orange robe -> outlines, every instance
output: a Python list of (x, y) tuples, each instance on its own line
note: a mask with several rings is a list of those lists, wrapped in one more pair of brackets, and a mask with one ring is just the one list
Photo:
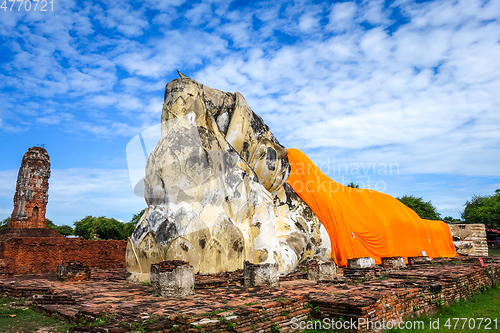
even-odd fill
[(296, 149), (289, 149), (288, 156), (291, 167), (291, 174), (287, 182), (313, 211), (325, 227), (330, 237), (332, 257), (339, 266), (345, 266), (349, 258), (373, 257), (376, 263), (380, 265), (381, 257), (403, 256), (407, 262), (407, 257), (421, 256), (423, 250), (428, 257), (453, 257), (457, 255), (454, 247), (450, 230), (447, 224), (441, 221), (437, 221), (421, 219), (415, 212), (393, 197), (373, 190), (349, 188), (330, 179), (303, 153)]

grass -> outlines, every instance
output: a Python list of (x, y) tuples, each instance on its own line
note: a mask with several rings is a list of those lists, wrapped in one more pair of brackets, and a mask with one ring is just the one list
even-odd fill
[(5, 297), (0, 298), (0, 332), (6, 333), (27, 332), (35, 332), (37, 329), (50, 327), (52, 332), (67, 332), (72, 325), (61, 321), (54, 317), (54, 318), (46, 316), (41, 313), (34, 311), (31, 306), (10, 307), (11, 302), (17, 303), (21, 305), (24, 301), (24, 300), (17, 301), (11, 298), (3, 296)]
[(500, 256), (500, 247), (490, 247), (488, 249), (490, 257), (491, 256)]

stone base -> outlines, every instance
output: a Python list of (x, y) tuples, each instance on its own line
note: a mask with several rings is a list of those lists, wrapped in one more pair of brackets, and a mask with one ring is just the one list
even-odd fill
[(307, 279), (315, 281), (327, 280), (331, 280), (336, 277), (337, 267), (336, 263), (332, 261), (328, 262), (313, 261), (307, 264)]
[(156, 295), (167, 298), (177, 298), (195, 295), (194, 284), (195, 280), (194, 273), (194, 268), (185, 261), (175, 260), (170, 260), (151, 265), (150, 278), (153, 295)]
[(347, 268), (353, 269), (357, 269), (374, 267), (376, 266), (375, 261), (373, 258), (369, 257), (365, 257), (361, 258), (356, 258), (348, 259), (347, 264)]
[(403, 257), (382, 257), (381, 260), (381, 266), (384, 268), (393, 268), (398, 269), (407, 267), (406, 266), (405, 261)]
[(244, 287), (248, 288), (263, 285), (271, 287), (279, 287), (278, 264), (253, 264), (247, 261), (244, 261)]
[(408, 264), (411, 265), (416, 265), (429, 264), (431, 263), (431, 259), (427, 256), (420, 256), (418, 257), (408, 257)]
[(57, 276), (58, 280), (63, 281), (89, 281), (91, 274), (89, 266), (85, 266), (81, 263), (76, 261), (70, 261), (57, 266)]

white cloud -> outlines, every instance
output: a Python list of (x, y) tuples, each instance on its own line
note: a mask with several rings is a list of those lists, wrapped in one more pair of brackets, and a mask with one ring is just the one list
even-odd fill
[(348, 30), (354, 26), (354, 19), (356, 15), (357, 10), (357, 6), (355, 2), (339, 2), (341, 3), (334, 3), (331, 7), (328, 26), (327, 24), (326, 29), (340, 31)]
[(307, 32), (311, 31), (312, 30), (317, 27), (318, 23), (318, 18), (312, 13), (305, 13), (299, 17), (299, 27), (302, 31)]
[(0, 30), (8, 55), (0, 66), (0, 131), (14, 131), (22, 126), (57, 126), (73, 135), (88, 133), (101, 138), (129, 137), (159, 120), (165, 83), (174, 78), (176, 68), (211, 87), (243, 94), (254, 111), (263, 117), (273, 132), (286, 146), (302, 148), (320, 163), (330, 151), (340, 152), (347, 161), (378, 159), (399, 163), (407, 174), (438, 174), (498, 177), (500, 130), (500, 61), (500, 1), (458, 0), (421, 2), (402, 0), (385, 5), (384, 1), (342, 2), (334, 4), (300, 1), (294, 3), (276, 2), (253, 3), (239, 8), (226, 2), (203, 1), (192, 5), (179, 1), (146, 0), (139, 4), (88, 4), (83, 7), (73, 1), (65, 2), (54, 15), (13, 13), (0, 22)]
[[(350, 27), (345, 34), (281, 47), (271, 55), (252, 50), (246, 62), (241, 62), (234, 54), (229, 60), (208, 66), (196, 76), (200, 81), (210, 85), (243, 92), (253, 109), (269, 121), (272, 129), (288, 145), (306, 149), (347, 148), (359, 151), (357, 156), (361, 156), (366, 148), (393, 145), (412, 172), (444, 172), (448, 173), (498, 175), (494, 164), (483, 165), (484, 155), (500, 155), (494, 145), (490, 151), (477, 149), (485, 145), (484, 139), (498, 140), (498, 122), (493, 114), (500, 101), (493, 89), (499, 85), (498, 50), (499, 31), (497, 22), (474, 21), (484, 10), (475, 6), (462, 16), (468, 23), (460, 26), (456, 21), (456, 15), (446, 21), (441, 17), (438, 25), (433, 10), (414, 11), (414, 16), (408, 25), (401, 26), (392, 36), (387, 34), (383, 26), (367, 30), (355, 29), (356, 6), (353, 2), (333, 5), (330, 16), (330, 23), (348, 20), (342, 27)], [(359, 7), (359, 19), (369, 17), (372, 23), (389, 24), (385, 11), (372, 2), (368, 7)], [(468, 132), (459, 129), (472, 118), (482, 118), (484, 122), (474, 122)], [(423, 154), (412, 161), (403, 157), (406, 150)], [(471, 166), (466, 168), (458, 168), (452, 162)], [(266, 96), (272, 93), (279, 93), (274, 99)], [(494, 128), (488, 131), (487, 122)], [(292, 117), (293, 122), (283, 121)], [(418, 27), (413, 22), (418, 21), (421, 15)], [(422, 156), (434, 156), (430, 160)], [(441, 7), (440, 12), (448, 10)]]
[(17, 176), (18, 170), (4, 170), (0, 172), (0, 221), (10, 216), (12, 212), (13, 208), (13, 200), (15, 192)]

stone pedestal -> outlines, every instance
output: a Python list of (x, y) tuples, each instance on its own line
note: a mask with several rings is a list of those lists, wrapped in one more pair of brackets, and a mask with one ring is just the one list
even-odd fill
[(361, 258), (356, 258), (348, 259), (347, 264), (347, 268), (353, 269), (357, 269), (374, 267), (376, 266), (375, 261), (373, 258), (369, 257), (365, 257)]
[(397, 257), (382, 257), (381, 260), (381, 266), (384, 268), (392, 268), (396, 269), (405, 268), (406, 266), (404, 258), (396, 256)]
[(325, 262), (315, 261), (307, 264), (307, 279), (315, 281), (328, 280), (332, 280), (336, 275), (337, 266), (336, 266), (335, 262), (331, 261), (332, 262)]
[(90, 268), (77, 261), (69, 261), (57, 266), (57, 276), (58, 280), (63, 281), (86, 281), (90, 280), (91, 273)]
[(253, 287), (257, 286), (264, 285), (271, 287), (279, 287), (278, 263), (272, 264), (258, 264), (256, 265), (244, 260), (244, 287)]
[(420, 256), (416, 257), (408, 257), (408, 264), (411, 265), (416, 265), (429, 264), (431, 263), (431, 259), (429, 257), (425, 256)]
[(190, 296), (195, 294), (194, 287), (194, 268), (187, 262), (179, 260), (172, 260), (168, 261), (165, 261), (151, 265), (150, 278), (153, 295), (158, 295), (167, 298), (176, 298)]

